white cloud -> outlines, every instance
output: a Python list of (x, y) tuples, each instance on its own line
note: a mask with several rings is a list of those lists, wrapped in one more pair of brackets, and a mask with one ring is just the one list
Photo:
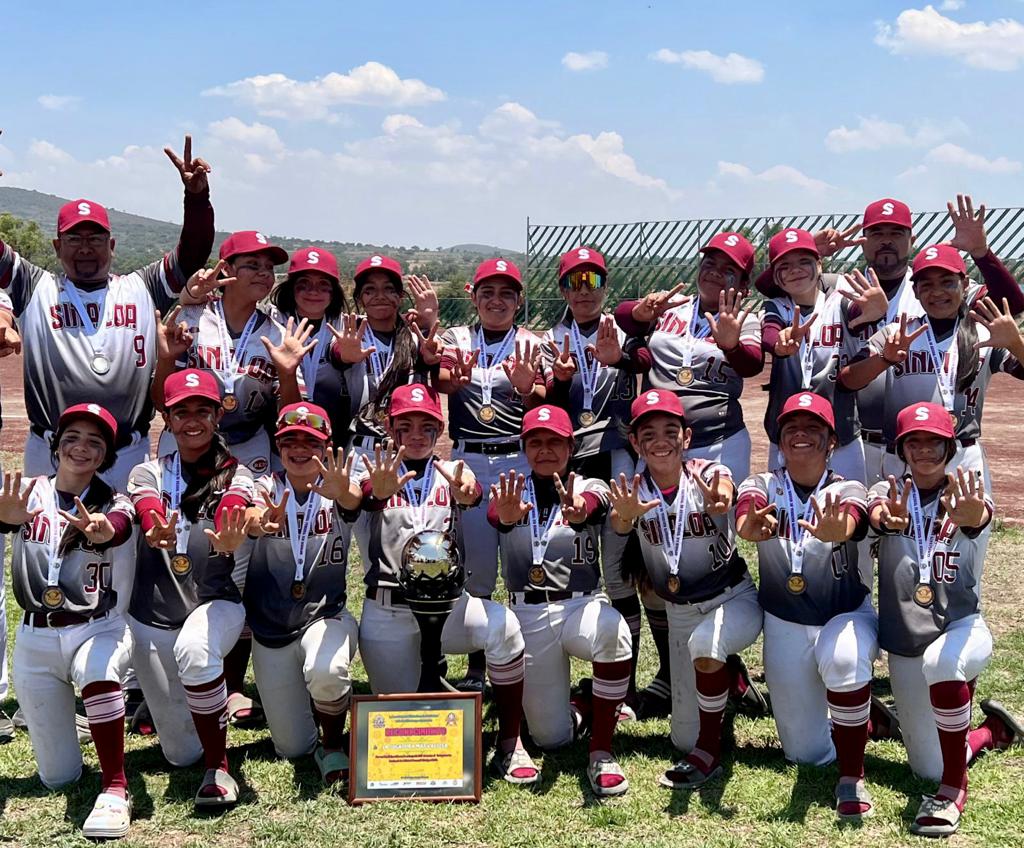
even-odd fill
[(941, 126), (925, 121), (912, 130), (902, 124), (888, 121), (875, 117), (860, 116), (857, 127), (852, 128), (842, 125), (829, 131), (825, 138), (825, 145), (831, 152), (842, 153), (860, 151), (874, 151), (891, 148), (923, 147), (933, 145), (946, 138), (968, 132), (967, 126), (958, 118), (950, 118)]
[(964, 0), (943, 0), (939, 8), (944, 11), (956, 11), (962, 9), (965, 4)]
[(973, 153), (957, 145), (950, 143), (945, 143), (930, 150), (926, 157), (930, 162), (957, 167), (988, 174), (1008, 174), (1019, 173), (1022, 169), (1021, 162), (1001, 156), (994, 159), (989, 159), (979, 154)]
[(959, 61), (973, 68), (1002, 71), (1015, 71), (1024, 59), (1024, 25), (1014, 19), (1006, 18), (985, 22), (960, 23), (943, 15), (930, 4), (923, 9), (907, 9), (899, 14), (894, 24), (878, 22), (875, 42), (894, 54), (943, 56)]
[(662, 48), (649, 56), (653, 61), (669, 64), (681, 64), (685, 67), (707, 73), (714, 81), (725, 84), (745, 84), (760, 83), (764, 77), (764, 66), (758, 61), (733, 52), (723, 57), (705, 50), (676, 52), (666, 48)]
[(608, 54), (603, 51), (591, 51), (586, 53), (582, 53), (570, 51), (563, 56), (561, 62), (564, 67), (571, 71), (576, 72), (595, 70), (606, 68), (608, 64)]
[(67, 152), (48, 141), (44, 140), (33, 140), (29, 146), (28, 152), (31, 158), (41, 163), (50, 164), (65, 164), (73, 161), (73, 157)]
[(235, 143), (250, 148), (257, 148), (268, 151), (278, 152), (284, 149), (284, 144), (276, 130), (269, 126), (258, 122), (247, 124), (236, 117), (230, 117), (219, 121), (212, 122), (208, 128), (213, 138), (230, 143)]
[(418, 79), (403, 79), (389, 66), (370, 61), (344, 74), (333, 72), (309, 81), (294, 80), (280, 73), (253, 76), (202, 91), (203, 96), (223, 96), (253, 108), (262, 116), (295, 120), (338, 120), (333, 108), (340, 105), (364, 105), (398, 107), (416, 106), (446, 100), (445, 92)]
[(66, 95), (45, 94), (37, 98), (37, 102), (45, 109), (52, 111), (63, 111), (74, 107), (81, 102), (81, 98), (76, 96)]
[(751, 168), (742, 164), (723, 161), (718, 161), (718, 175), (733, 178), (746, 182), (787, 184), (812, 193), (821, 193), (833, 187), (826, 182), (809, 176), (791, 166), (782, 164), (773, 166), (756, 174)]

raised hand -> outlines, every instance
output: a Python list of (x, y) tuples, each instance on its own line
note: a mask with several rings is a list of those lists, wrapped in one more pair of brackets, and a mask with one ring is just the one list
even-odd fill
[(501, 364), (506, 376), (520, 396), (527, 396), (532, 392), (540, 364), (541, 347), (528, 340), (523, 341), (517, 340), (515, 344), (515, 353), (511, 365), (505, 360)]
[(296, 372), (306, 355), (316, 347), (318, 341), (315, 337), (311, 342), (306, 343), (313, 331), (313, 326), (304, 318), (296, 324), (294, 317), (289, 317), (280, 343), (276, 345), (272, 344), (269, 338), (261, 335), (261, 340), (279, 374)]
[(0, 326), (0, 359), (13, 354), (20, 354), (22, 350), (22, 342), (20, 334), (14, 326)]
[(220, 277), (227, 263), (222, 258), (212, 269), (202, 268), (196, 271), (189, 279), (179, 297), (179, 304), (184, 305), (203, 305), (213, 298), (218, 290), (230, 285), (236, 281), (236, 277)]
[(341, 501), (351, 492), (353, 473), (353, 464), (356, 454), (351, 451), (343, 461), (343, 450), (327, 446), (325, 450), (326, 464), (317, 457), (313, 458), (319, 469), (321, 480), (319, 484), (310, 484), (310, 489), (323, 497), (333, 501)]
[(651, 323), (657, 321), (666, 311), (685, 304), (692, 299), (688, 296), (680, 294), (687, 287), (685, 282), (680, 282), (670, 290), (649, 293), (637, 302), (632, 311), (632, 317), (637, 321), (643, 323)]
[(236, 506), (229, 509), (222, 517), (220, 530), (204, 529), (204, 533), (208, 538), (214, 551), (221, 554), (230, 554), (237, 550), (246, 539), (250, 525), (250, 520), (246, 514), (246, 509), (240, 506)]
[(553, 478), (556, 491), (560, 499), (561, 513), (563, 518), (570, 524), (583, 524), (587, 518), (587, 511), (586, 502), (580, 494), (574, 492), (576, 477), (575, 472), (570, 472), (564, 486), (557, 472)]
[(23, 493), (22, 488), (23, 473), (19, 471), (13, 475), (7, 471), (3, 476), (3, 485), (0, 489), (0, 522), (11, 525), (20, 525), (30, 522), (43, 511), (42, 508), (29, 509), (30, 497), (39, 478), (31, 478)]
[(754, 507), (743, 516), (738, 523), (737, 532), (742, 538), (748, 541), (758, 542), (767, 540), (776, 536), (778, 531), (778, 520), (775, 514), (776, 506), (773, 502), (759, 509)]
[(855, 224), (841, 231), (834, 228), (827, 228), (815, 233), (813, 237), (817, 248), (822, 258), (831, 256), (844, 249), (860, 246), (866, 242), (865, 238), (853, 238), (861, 229), (861, 224)]
[(439, 303), (437, 294), (430, 280), (426, 276), (408, 275), (406, 279), (406, 287), (414, 302), (413, 310), (416, 315), (416, 323), (423, 327), (432, 326), (439, 319)]
[(721, 478), (720, 470), (715, 470), (710, 486), (705, 482), (699, 473), (693, 476), (704, 498), (704, 512), (710, 516), (721, 515), (727, 513), (731, 507), (732, 493), (732, 485), (730, 480)]
[(709, 324), (711, 335), (718, 347), (725, 352), (733, 350), (739, 346), (742, 329), (744, 323), (751, 313), (751, 308), (744, 308), (744, 293), (733, 288), (719, 292), (719, 306), (717, 318), (707, 311), (705, 317)]
[(801, 313), (800, 306), (795, 306), (793, 320), (791, 325), (783, 328), (780, 332), (774, 348), (775, 357), (788, 357), (798, 352), (802, 341), (806, 338), (810, 331), (811, 326), (817, 318), (816, 313), (811, 313), (806, 322), (801, 323)]
[(953, 202), (947, 202), (947, 209), (955, 230), (953, 238), (946, 243), (959, 250), (966, 252), (976, 259), (985, 256), (988, 251), (987, 237), (985, 227), (986, 206), (982, 203), (976, 214), (971, 195), (957, 194), (957, 206), (954, 210)]
[(165, 323), (159, 310), (155, 311), (158, 358), (167, 361), (175, 361), (186, 353), (192, 346), (194, 339), (187, 322), (177, 320), (182, 310), (180, 305), (174, 308), (168, 315)]
[(462, 460), (457, 461), (454, 472), (449, 474), (441, 461), (435, 460), (433, 464), (435, 469), (448, 483), (451, 494), (455, 502), (463, 506), (474, 506), (479, 499), (476, 480), (472, 473), (466, 470)]
[(640, 518), (658, 506), (660, 501), (656, 499), (645, 501), (641, 500), (641, 476), (637, 473), (630, 482), (625, 474), (620, 474), (618, 481), (612, 479), (609, 484), (610, 492), (610, 501), (614, 515), (624, 524), (633, 524)]
[(285, 488), (279, 502), (275, 502), (266, 492), (261, 492), (265, 507), (260, 516), (256, 527), (261, 535), (270, 535), (278, 533), (281, 529), (286, 519), (287, 511), (287, 505), (290, 495), (290, 490)]
[(504, 473), (500, 474), (498, 483), (491, 486), (490, 493), (491, 500), (495, 502), (497, 514), (500, 523), (507, 526), (516, 525), (534, 508), (534, 504), (522, 501), (522, 495), (525, 488), (526, 479), (524, 475), (511, 471), (507, 478)]
[(907, 331), (908, 316), (904, 312), (900, 318), (899, 328), (891, 329), (881, 353), (882, 358), (891, 366), (905, 361), (908, 357), (910, 348), (914, 340), (927, 331), (927, 324), (924, 320), (917, 329), (911, 332)]
[(798, 525), (821, 541), (829, 543), (838, 543), (846, 541), (850, 535), (846, 514), (837, 495), (826, 494), (824, 507), (820, 506), (816, 498), (812, 496), (811, 505), (815, 515), (815, 519), (813, 524), (803, 519), (798, 519)]
[(839, 293), (859, 308), (859, 314), (848, 323), (851, 329), (886, 318), (889, 304), (887, 297), (873, 268), (868, 268), (867, 278), (858, 269), (844, 276), (850, 290), (842, 288), (838, 289)]
[(555, 380), (562, 382), (570, 382), (577, 370), (575, 361), (570, 350), (570, 339), (568, 333), (563, 338), (563, 342), (561, 348), (554, 340), (548, 341), (548, 347), (555, 354), (552, 363), (552, 371)]
[(352, 313), (348, 313), (341, 316), (341, 327), (340, 331), (328, 323), (328, 327), (334, 338), (333, 349), (337, 356), (344, 362), (353, 364), (363, 362), (376, 352), (376, 347), (363, 348), (363, 341), (368, 323), (357, 315)]
[(594, 344), (587, 348), (598, 362), (606, 366), (616, 366), (622, 358), (623, 354), (616, 326), (614, 317), (610, 315), (604, 315), (600, 320)]
[(176, 545), (176, 532), (179, 515), (178, 510), (172, 510), (165, 520), (156, 512), (152, 511), (153, 525), (145, 534), (145, 540), (150, 547), (165, 550), (173, 550)]
[(457, 388), (461, 388), (467, 385), (471, 382), (473, 368), (477, 365), (480, 353), (480, 349), (475, 349), (463, 359), (461, 351), (457, 349), (454, 352), (454, 361), (449, 371), (451, 384)]
[(85, 536), (87, 540), (95, 544), (103, 544), (110, 541), (114, 537), (115, 531), (113, 526), (105, 514), (101, 512), (90, 513), (79, 497), (74, 497), (76, 512), (75, 514), (60, 509), (60, 514), (69, 524), (77, 529)]
[(444, 345), (438, 334), (441, 325), (438, 321), (434, 321), (429, 332), (425, 337), (418, 323), (412, 322), (410, 326), (418, 341), (420, 357), (427, 366), (437, 366), (441, 361), (444, 349)]
[(985, 340), (976, 342), (975, 349), (990, 347), (1005, 348), (1016, 354), (1021, 347), (1022, 340), (1020, 330), (1006, 298), (1002, 299), (1003, 308), (1001, 311), (991, 297), (986, 297), (976, 302), (972, 308), (972, 316), (989, 331), (989, 338)]
[(984, 481), (980, 472), (972, 470), (967, 472), (958, 464), (955, 475), (947, 473), (947, 487), (941, 499), (941, 503), (951, 521), (960, 527), (973, 528), (981, 527), (987, 518), (988, 508), (985, 499)]
[(878, 522), (883, 528), (897, 532), (904, 532), (910, 524), (909, 509), (909, 501), (913, 483), (909, 477), (905, 480), (901, 492), (895, 476), (888, 475), (889, 493), (888, 500), (881, 502)]
[(401, 466), (405, 455), (405, 446), (400, 446), (396, 452), (393, 440), (388, 440), (383, 447), (378, 444), (375, 448), (375, 462), (371, 463), (366, 455), (362, 455), (362, 461), (368, 472), (374, 498), (384, 501), (388, 500), (404, 487), (407, 482), (415, 479), (416, 473), (410, 470), (400, 475)]
[(186, 190), (192, 193), (198, 193), (208, 189), (208, 175), (212, 170), (209, 164), (200, 158), (192, 158), (192, 139), (191, 135), (185, 134), (183, 155), (180, 159), (170, 146), (163, 149), (165, 153), (178, 171)]

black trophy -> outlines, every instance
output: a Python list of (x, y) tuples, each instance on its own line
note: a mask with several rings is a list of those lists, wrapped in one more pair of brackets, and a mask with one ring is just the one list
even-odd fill
[(417, 622), (421, 634), (420, 651), (422, 668), (418, 689), (419, 693), (452, 691), (452, 687), (440, 675), (442, 657), (441, 648), (441, 632), (448, 617), (462, 593), (466, 577), (453, 534), (437, 531), (421, 531), (409, 540), (403, 548), (399, 581), (409, 607)]

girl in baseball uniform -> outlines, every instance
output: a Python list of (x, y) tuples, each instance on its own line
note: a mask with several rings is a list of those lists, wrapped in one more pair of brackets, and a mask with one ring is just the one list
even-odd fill
[(75, 688), (80, 689), (101, 769), (101, 791), (84, 825), (84, 835), (93, 838), (123, 838), (130, 828), (131, 805), (124, 768), (125, 703), (121, 680), (131, 661), (131, 637), (112, 588), (111, 550), (130, 539), (133, 511), (127, 498), (112, 491), (99, 475), (114, 465), (117, 424), (112, 414), (97, 404), (80, 404), (67, 408), (59, 419), (52, 441), (53, 475), (22, 479), (22, 474), (5, 474), (0, 499), (0, 532), (15, 533), (11, 563), (14, 597), (25, 613), (16, 635), (13, 677), (21, 710), (27, 723), (41, 781), (52, 789), (78, 780), (83, 764), (75, 723)]
[(979, 533), (991, 520), (994, 508), (979, 473), (947, 465), (958, 451), (953, 419), (943, 405), (925, 401), (907, 406), (896, 417), (896, 450), (908, 467), (907, 474), (877, 483), (868, 494), (871, 526), (879, 533), (879, 643), (888, 653), (890, 679), (911, 769), (919, 776), (940, 783), (936, 793), (924, 797), (910, 831), (925, 836), (945, 836), (956, 832), (967, 798), (967, 766), (982, 750), (1003, 748), (1024, 741), (1022, 726), (996, 701), (982, 701), (983, 724), (971, 731), (971, 704), (976, 681), (992, 656), (992, 636), (980, 612), (980, 585), (984, 562), (979, 557)]
[(237, 802), (239, 788), (228, 772), (226, 751), (227, 709), (224, 658), (237, 642), (245, 620), (240, 593), (231, 575), (235, 567), (233, 553), (246, 538), (245, 510), (253, 498), (252, 474), (232, 456), (216, 428), (223, 412), (219, 385), (210, 370), (187, 369), (170, 375), (163, 385), (164, 424), (174, 441), (174, 449), (160, 458), (134, 467), (127, 486), (140, 527), (135, 582), (129, 609), (129, 625), (134, 639), (136, 672), (143, 689), (165, 757), (173, 765), (186, 766), (203, 757), (206, 771), (194, 801), (197, 808), (221, 808)]
[(681, 399), (672, 390), (650, 389), (633, 401), (629, 440), (646, 467), (632, 479), (623, 474), (611, 484), (611, 527), (618, 533), (638, 532), (647, 582), (666, 604), (672, 660), (672, 742), (688, 755), (664, 774), (660, 782), (671, 788), (693, 789), (720, 773), (722, 722), (731, 684), (726, 659), (752, 644), (762, 629), (762, 612), (744, 559), (737, 553), (733, 513), (734, 486), (729, 468), (717, 461), (688, 458), (687, 451), (692, 432), (685, 421)]
[[(754, 248), (742, 234), (725, 231), (712, 237), (701, 249), (695, 298), (681, 296), (682, 283), (670, 291), (653, 292), (640, 300), (625, 301), (616, 308), (616, 320), (631, 338), (643, 343), (634, 355), (649, 368), (643, 370), (643, 387), (677, 393), (693, 435), (686, 456), (720, 462), (728, 468), (734, 480), (744, 480), (749, 474), (751, 442), (743, 417), (740, 399), (745, 378), (757, 375), (764, 368), (759, 317), (743, 306), (754, 264)], [(658, 595), (648, 591), (642, 598), (660, 661), (659, 672), (641, 694), (639, 709), (641, 716), (668, 715), (671, 705), (670, 652), (668, 648), (668, 624), (664, 603)], [(733, 673), (732, 692), (759, 713), (768, 708), (756, 688), (752, 686), (739, 656), (732, 656), (728, 662)], [(617, 599), (621, 578), (608, 582), (609, 594), (639, 637), (638, 611), (630, 616)], [(625, 603), (637, 606), (634, 593)]]
[[(564, 408), (544, 404), (527, 412), (522, 423), (523, 450), (530, 467), (529, 477), (512, 471), (492, 485), (486, 516), (499, 535), (503, 579), (508, 590), (511, 608), (521, 625), (526, 648), (526, 677), (523, 705), (532, 738), (543, 749), (569, 744), (583, 727), (590, 727), (590, 753), (587, 774), (592, 790), (597, 797), (619, 796), (628, 791), (628, 781), (610, 750), (618, 709), (627, 694), (632, 650), (628, 626), (600, 589), (600, 540), (609, 505), (607, 483), (568, 471), (573, 448), (573, 425)], [(592, 662), (593, 676), (589, 692), (570, 701), (570, 656)]]
[[(359, 630), (360, 650), (373, 693), (413, 692), (417, 689), (421, 671), (419, 627), (409, 609), (398, 581), (405, 545), (418, 534), (430, 530), (453, 534), (462, 553), (476, 541), (465, 536), (465, 511), (480, 505), (482, 488), (463, 461), (438, 459), (435, 445), (444, 425), (439, 396), (432, 388), (417, 384), (396, 387), (390, 399), (388, 429), (393, 441), (377, 449), (372, 460), (365, 458), (360, 507), (368, 519), (370, 546), (363, 551), (366, 590)], [(518, 619), (509, 609), (491, 600), (473, 597), (464, 591), (443, 626), (441, 647), (444, 654), (483, 653), (499, 715), (498, 748), (492, 764), (499, 776), (510, 783), (531, 784), (539, 780), (539, 771), (521, 744), (519, 733), (523, 710), (524, 644)]]
[[(445, 331), (440, 342), (443, 346), (438, 382), (439, 391), (448, 394), (449, 434), (453, 441), (452, 458), (471, 470), (485, 492), (504, 474), (525, 471), (527, 467), (521, 451), (520, 432), (524, 412), (542, 402), (545, 396), (541, 338), (514, 322), (524, 298), (520, 271), (512, 261), (496, 258), (481, 262), (474, 274), (471, 297), (478, 319), (472, 326), (456, 326)], [(467, 510), (463, 518), (464, 533), (474, 542), (466, 551), (467, 591), (475, 597), (489, 597), (494, 590), (498, 571), (498, 532), (488, 523), (486, 505)], [(478, 652), (470, 656), (468, 677), (457, 685), (467, 691), (482, 691), (484, 683), (484, 659)]]
[(253, 665), (258, 688), (276, 750), (282, 757), (295, 758), (312, 753), (326, 783), (346, 778), (349, 765), (343, 739), (351, 689), (349, 669), (357, 651), (358, 625), (346, 608), (347, 535), (341, 509), (358, 507), (359, 500), (349, 480), (352, 457), (340, 467), (326, 450), (332, 434), (328, 411), (317, 405), (302, 402), (284, 407), (278, 417), (275, 442), (285, 470), (261, 478), (256, 482), (257, 500), (249, 513), (255, 520), (249, 534), (256, 537), (240, 554), (247, 562), (243, 600), (253, 639)]
[(860, 481), (846, 480), (829, 467), (830, 458), (838, 443), (833, 408), (823, 396), (801, 391), (785, 401), (777, 422), (783, 467), (749, 477), (740, 486), (736, 510), (739, 537), (757, 543), (760, 578), (759, 600), (764, 613), (764, 666), (777, 728), (786, 758), (792, 762), (822, 765), (838, 760), (839, 782), (835, 792), (839, 819), (857, 819), (871, 812), (872, 802), (864, 783), (864, 754), (867, 738), (873, 661), (877, 655), (877, 619), (868, 590), (857, 572), (857, 541), (866, 533), (866, 490)]

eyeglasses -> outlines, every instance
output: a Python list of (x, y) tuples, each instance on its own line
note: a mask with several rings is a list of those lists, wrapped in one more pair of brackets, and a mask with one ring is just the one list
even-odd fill
[(595, 290), (605, 287), (607, 275), (599, 271), (589, 270), (577, 270), (571, 271), (564, 275), (560, 280), (560, 287), (564, 289), (570, 289), (574, 291), (578, 291), (587, 288), (591, 290)]
[(69, 247), (76, 248), (86, 245), (92, 248), (101, 248), (109, 243), (110, 235), (101, 233), (88, 235), (71, 233), (61, 236), (61, 241)]
[(314, 413), (299, 410), (295, 410), (284, 413), (280, 416), (277, 423), (277, 429), (283, 428), (281, 427), (299, 425), (308, 426), (326, 435), (330, 435), (330, 425), (328, 421), (324, 416)]

